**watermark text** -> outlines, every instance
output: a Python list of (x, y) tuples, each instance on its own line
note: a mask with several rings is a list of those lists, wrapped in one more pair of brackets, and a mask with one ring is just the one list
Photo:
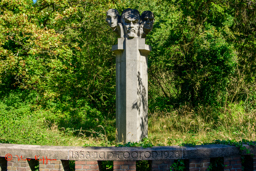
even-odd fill
[[(18, 161), (31, 161), (29, 160), (43, 161), (43, 164), (48, 164), (48, 161), (56, 161), (56, 159), (48, 159), (46, 155), (46, 157), (43, 157), (39, 159), (40, 155), (35, 155), (35, 159), (27, 158), (23, 158), (22, 154), (21, 156), (15, 155), (17, 157)], [(11, 161), (13, 158), (13, 156), (9, 153), (5, 155), (5, 159), (8, 161)]]

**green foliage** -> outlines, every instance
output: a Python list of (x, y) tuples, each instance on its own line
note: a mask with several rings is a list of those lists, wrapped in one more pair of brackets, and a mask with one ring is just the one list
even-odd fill
[(0, 141), (3, 143), (20, 143), (33, 144), (42, 143), (46, 140), (43, 140), (52, 136), (45, 133), (46, 129), (45, 128), (41, 130), (36, 128), (42, 123), (43, 119), (39, 119), (47, 113), (41, 113), (40, 111), (36, 112), (32, 109), (30, 104), (31, 98), (29, 95), (25, 101), (22, 92), (11, 92), (8, 97), (1, 99), (0, 106), (1, 115), (0, 116)]
[(150, 171), (151, 170), (150, 165), (150, 161), (146, 160), (142, 160), (140, 161), (136, 161), (136, 170), (139, 171)]
[(88, 135), (96, 133), (98, 137), (102, 133), (98, 132), (97, 134), (97, 131), (102, 131), (102, 126), (104, 123), (104, 119), (101, 113), (101, 112), (96, 109), (92, 109), (88, 104), (88, 103), (83, 100), (76, 100), (74, 104), (70, 104), (68, 100), (64, 102), (62, 102), (58, 101), (49, 103), (47, 103), (47, 107), (51, 112), (55, 114), (56, 115), (49, 115), (46, 119), (50, 122), (48, 122), (50, 127), (53, 124), (58, 123), (59, 127), (68, 127), (64, 130), (66, 131), (70, 130), (68, 128), (77, 129), (87, 130)]
[(211, 158), (211, 161), (209, 167), (208, 166), (209, 171), (222, 170), (223, 170), (224, 167), (228, 165), (224, 165), (224, 159), (220, 157), (221, 158)]
[[(221, 131), (227, 128), (216, 125), (225, 119), (225, 115), (220, 110), (229, 108), (229, 104), (241, 103), (243, 113), (255, 110), (256, 94), (255, 78), (256, 60), (255, 50), (256, 2), (240, 0), (235, 1), (185, 0), (150, 0), (143, 1), (117, 0), (113, 1), (105, 0), (72, 0), (39, 0), (34, 4), (28, 0), (1, 0), (0, 5), (0, 79), (1, 133), (5, 135), (6, 131), (21, 130), (38, 139), (25, 140), (24, 136), (20, 142), (25, 141), (31, 143), (42, 142), (45, 135), (40, 134), (38, 130), (28, 133), (32, 127), (32, 123), (37, 123), (35, 118), (42, 117), (41, 124), (47, 129), (55, 126), (66, 135), (81, 135), (98, 137), (108, 145), (115, 139), (115, 56), (111, 50), (111, 46), (117, 42), (115, 34), (108, 26), (105, 21), (105, 12), (111, 8), (115, 8), (121, 13), (124, 8), (135, 8), (140, 11), (151, 10), (155, 17), (155, 23), (152, 32), (148, 34), (146, 43), (154, 47), (148, 58), (149, 65), (149, 118), (154, 111), (164, 111), (171, 112), (177, 110), (179, 115), (185, 106), (192, 106), (190, 111), (197, 111), (198, 116), (202, 106), (210, 107), (213, 120), (210, 129)], [(207, 123), (201, 126), (198, 121), (190, 122), (193, 127), (189, 131), (194, 134), (207, 127)], [(19, 141), (11, 136), (2, 138), (1, 142), (17, 142)], [(231, 128), (233, 132), (241, 132), (242, 128)], [(183, 126), (177, 123), (173, 128), (177, 129)], [(14, 125), (13, 129), (8, 128), (7, 123)], [(23, 125), (28, 125), (28, 128), (21, 129)], [(140, 146), (137, 144), (129, 144), (133, 146)], [(10, 119), (5, 118), (10, 114)], [(210, 122), (209, 118), (204, 120)], [(248, 119), (243, 122), (252, 120)]]
[(120, 144), (122, 143), (115, 145), (118, 147), (143, 147), (144, 148), (153, 147), (153, 145), (149, 140), (148, 138), (144, 138), (141, 142), (129, 142), (124, 144)]
[(113, 161), (101, 161), (100, 168), (100, 170), (105, 171), (113, 171)]
[(182, 171), (187, 168), (185, 166), (184, 160), (178, 160), (174, 162), (170, 168), (170, 171)]
[[(150, 148), (154, 145), (175, 145), (194, 146), (221, 137), (222, 139), (235, 138), (237, 140), (217, 141), (213, 143), (234, 145), (242, 151), (246, 149), (243, 144), (255, 145), (250, 141), (237, 141), (245, 137), (255, 141), (256, 73), (256, 44), (255, 40), (256, 12), (256, 3), (252, 1), (239, 0), (235, 1), (185, 0), (147, 0), (143, 1), (117, 0), (111, 1), (103, 0), (38, 0), (34, 6), (30, 0), (1, 0), (0, 5), (0, 136), (0, 143), (13, 143), (49, 145), (67, 145), (73, 136), (85, 139), (91, 137), (95, 138), (88, 142), (81, 142), (87, 146), (106, 146)], [(149, 57), (149, 126), (149, 139), (136, 143), (118, 144), (114, 143), (115, 135), (115, 56), (111, 51), (111, 46), (117, 43), (116, 36), (105, 22), (105, 12), (111, 8), (116, 8), (119, 12), (128, 7), (137, 9), (141, 12), (145, 10), (151, 10), (155, 16), (155, 22), (153, 30), (147, 37), (146, 43), (151, 45), (153, 49)], [(183, 160), (178, 160), (169, 169), (174, 170), (184, 170), (185, 164)], [(141, 161), (137, 163), (137, 170), (149, 170), (149, 162)], [(102, 167), (106, 170), (113, 170), (113, 162), (103, 162)], [(211, 165), (212, 169), (218, 167), (219, 161)], [(159, 112), (157, 116), (153, 116), (153, 112)], [(75, 162), (71, 162), (73, 168)]]
[(34, 169), (35, 171), (39, 171), (39, 165), (40, 164), (36, 165)]
[[(207, 34), (203, 34), (193, 41), (193, 46), (183, 55), (179, 55), (173, 59), (174, 63), (174, 72), (177, 76), (176, 81), (177, 79), (176, 87), (180, 87), (180, 95), (183, 101), (191, 101), (193, 105), (201, 104), (206, 105), (204, 104), (212, 105), (216, 104), (218, 99), (224, 95), (228, 81), (228, 77), (234, 72), (235, 62), (234, 53), (231, 47), (220, 37), (215, 36), (215, 28), (211, 26), (205, 31)], [(174, 53), (171, 54), (175, 55)]]
[[(198, 104), (219, 105), (219, 99), (223, 103), (224, 99), (220, 99), (225, 95), (227, 85), (229, 81), (230, 77), (234, 73), (236, 65), (236, 54), (233, 45), (226, 41), (223, 35), (223, 29), (218, 26), (211, 21), (211, 17), (203, 13), (198, 18), (199, 14), (195, 12), (201, 8), (210, 8), (204, 2), (200, 3), (193, 3), (193, 1), (182, 1), (181, 4), (187, 4), (183, 6), (181, 5), (180, 11), (176, 11), (181, 14), (178, 17), (179, 21), (169, 23), (164, 21), (164, 24), (168, 25), (169, 32), (164, 36), (168, 37), (166, 41), (161, 41), (164, 43), (163, 47), (160, 51), (164, 56), (162, 60), (163, 66), (163, 72), (172, 72), (172, 81), (174, 84), (171, 89), (176, 89), (176, 102), (180, 101), (181, 103), (190, 102), (193, 106), (197, 106)], [(174, 93), (169, 93), (165, 92), (164, 95), (170, 97)], [(228, 21), (224, 27), (228, 27), (229, 22)], [(227, 20), (223, 20), (223, 24)], [(167, 90), (170, 89), (166, 87)]]
[(73, 160), (69, 160), (69, 165), (70, 171), (75, 171), (75, 161)]
[[(139, 171), (150, 171), (150, 166), (149, 162), (151, 162), (147, 160), (143, 160), (141, 161), (136, 161), (136, 170)], [(100, 164), (100, 170), (105, 171), (113, 171), (113, 161), (101, 161)]]

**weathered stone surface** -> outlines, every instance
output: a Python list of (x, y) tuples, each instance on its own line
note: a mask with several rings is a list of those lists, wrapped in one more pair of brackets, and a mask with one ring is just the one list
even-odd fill
[(216, 145), (204, 145), (192, 147), (186, 147), (186, 149), (184, 151), (184, 156), (182, 156), (186, 159), (193, 158), (207, 158), (222, 157), (235, 155), (239, 154), (239, 149), (233, 146), (224, 145), (218, 144), (214, 144)]
[(23, 159), (30, 158), (44, 159), (69, 160), (90, 160), (88, 161), (97, 160), (152, 160), (159, 159), (157, 160), (166, 159), (177, 159), (182, 158), (183, 154), (183, 147), (162, 147), (146, 148), (124, 147), (90, 147), (82, 148), (84, 147), (49, 146), (42, 146), (24, 145), (4, 144), (0, 144), (0, 157), (4, 157), (6, 154), (10, 154), (14, 157), (17, 155), (22, 157)]
[(177, 159), (182, 157), (182, 151), (183, 150), (174, 148), (172, 149), (155, 149), (149, 148), (145, 149), (139, 148), (121, 148), (123, 149), (115, 150), (117, 149), (112, 150), (100, 151), (93, 150), (87, 151), (83, 150), (79, 151), (71, 151), (70, 154), (70, 158), (73, 160), (101, 160), (145, 160), (166, 159)]
[[(0, 144), (0, 157), (5, 157), (6, 154), (10, 154), (14, 157), (22, 157), (22, 159), (30, 158), (31, 159), (43, 159), (46, 161), (47, 159), (66, 160), (85, 160), (89, 161), (100, 160), (108, 160), (112, 161), (117, 160), (159, 160), (182, 159), (200, 159), (209, 158), (224, 157), (235, 156), (239, 155), (239, 151), (237, 147), (225, 145), (210, 145), (190, 147), (181, 147), (177, 146), (165, 147), (140, 148), (132, 147), (81, 147), (59, 146), (46, 146), (28, 145), (6, 144)], [(250, 146), (245, 145), (246, 149)], [(255, 156), (255, 151), (252, 151)]]

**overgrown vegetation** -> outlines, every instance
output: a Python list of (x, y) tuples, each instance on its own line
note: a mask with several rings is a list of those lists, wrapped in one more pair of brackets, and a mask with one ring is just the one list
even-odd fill
[(235, 1), (211, 0), (151, 0), (141, 1), (117, 0), (113, 1), (107, 0), (39, 0), (34, 4), (29, 0), (1, 0), (0, 5), (0, 123), (0, 142), (9, 143), (61, 145), (114, 146), (115, 142), (115, 57), (111, 50), (111, 46), (116, 44), (117, 38), (105, 22), (105, 12), (112, 7), (120, 12), (124, 9), (130, 7), (140, 11), (151, 10), (155, 16), (154, 30), (148, 35), (146, 43), (154, 47), (149, 57), (149, 137), (142, 146), (155, 145), (171, 145), (212, 143), (216, 140), (230, 140), (241, 141), (242, 139), (255, 140), (256, 107), (256, 46), (255, 34), (256, 6), (256, 1), (240, 0)]

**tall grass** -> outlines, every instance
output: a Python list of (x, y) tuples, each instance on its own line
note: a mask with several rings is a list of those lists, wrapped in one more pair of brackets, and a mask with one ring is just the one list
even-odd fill
[(229, 104), (226, 108), (214, 109), (211, 107), (201, 107), (195, 111), (190, 107), (186, 105), (183, 106), (178, 109), (171, 112), (155, 112), (150, 114), (149, 125), (149, 139), (155, 144), (171, 145), (192, 144), (212, 143), (215, 140), (233, 140), (240, 141), (243, 139), (251, 140), (255, 140), (256, 110), (250, 110), (249, 112), (245, 112), (244, 108), (243, 103), (234, 104)]
[[(242, 101), (239, 103), (228, 103), (223, 107), (216, 108), (209, 106), (199, 106), (195, 108), (187, 104), (181, 106), (177, 108), (170, 107), (165, 111), (157, 110), (149, 113), (149, 132), (148, 141), (156, 145), (174, 145), (191, 144), (193, 145), (205, 143), (210, 143), (216, 140), (233, 140), (240, 141), (244, 139), (255, 141), (256, 109), (248, 109), (248, 104)], [(50, 119), (55, 117), (56, 113), (48, 108), (44, 108), (36, 103), (37, 95), (18, 91), (11, 92), (6, 96), (2, 96), (0, 103), (0, 143), (33, 144), (43, 145), (72, 146), (112, 146), (116, 145), (115, 140), (111, 137), (115, 137), (115, 132), (108, 129), (108, 127), (115, 128), (115, 120), (106, 120), (106, 125), (98, 125), (97, 130), (103, 130), (99, 132), (93, 129), (89, 130), (81, 128), (70, 127), (70, 123), (66, 126), (57, 122), (57, 120)]]

